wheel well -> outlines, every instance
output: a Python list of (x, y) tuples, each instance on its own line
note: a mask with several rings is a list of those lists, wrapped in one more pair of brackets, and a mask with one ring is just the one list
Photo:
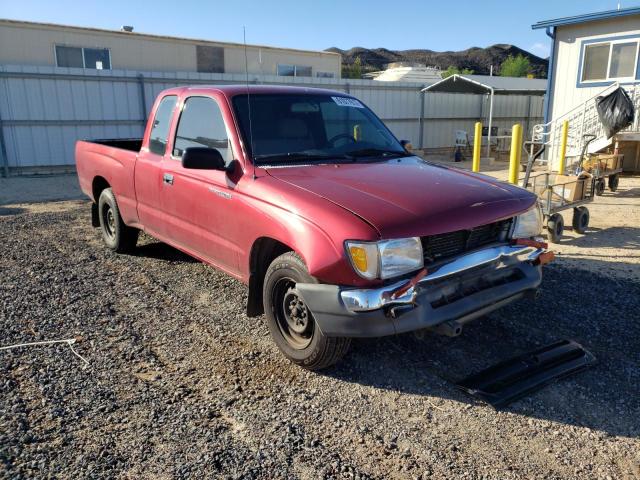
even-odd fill
[(274, 239), (267, 237), (261, 237), (255, 241), (251, 249), (250, 258), (249, 292), (247, 304), (247, 315), (250, 317), (258, 316), (264, 313), (262, 292), (265, 274), (269, 266), (273, 260), (284, 253), (294, 250), (287, 245)]
[(110, 187), (110, 186), (107, 180), (100, 176), (98, 176), (93, 179), (92, 186), (92, 192), (93, 198), (95, 203), (97, 203), (100, 195), (103, 190)]

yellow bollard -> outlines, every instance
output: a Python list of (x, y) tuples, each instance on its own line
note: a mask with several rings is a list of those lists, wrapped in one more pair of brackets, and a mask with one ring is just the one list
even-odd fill
[(480, 172), (480, 156), (482, 137), (482, 122), (476, 122), (475, 125), (473, 152), (472, 171), (475, 172)]
[(509, 182), (513, 184), (517, 184), (518, 178), (518, 173), (520, 164), (522, 140), (522, 126), (518, 124), (513, 125), (512, 134), (510, 155), (509, 176)]
[(558, 173), (562, 175), (565, 171), (566, 147), (567, 147), (568, 133), (569, 122), (566, 120), (562, 124), (561, 142), (559, 162), (558, 169)]

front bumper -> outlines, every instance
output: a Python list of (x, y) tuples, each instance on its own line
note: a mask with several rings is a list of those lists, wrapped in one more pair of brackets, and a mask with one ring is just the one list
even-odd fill
[(297, 288), (313, 315), (321, 331), (327, 336), (374, 337), (390, 335), (432, 327), (451, 321), (465, 323), (490, 312), (524, 296), (535, 292), (541, 281), (541, 269), (538, 259), (546, 250), (532, 246), (510, 245), (497, 245), (471, 252), (439, 265), (430, 267), (427, 275), (401, 294), (396, 294), (408, 283), (406, 279), (393, 284), (371, 289), (358, 289), (322, 284), (297, 284)]

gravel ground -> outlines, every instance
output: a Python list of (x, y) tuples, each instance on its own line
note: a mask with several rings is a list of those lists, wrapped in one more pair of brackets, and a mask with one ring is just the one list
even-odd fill
[[(557, 262), (548, 267), (539, 299), (523, 300), (467, 327), (461, 337), (449, 338), (428, 334), (356, 341), (341, 365), (322, 373), (309, 373), (285, 361), (271, 341), (263, 320), (245, 317), (246, 288), (238, 282), (144, 235), (135, 255), (115, 255), (103, 247), (98, 231), (90, 227), (89, 204), (79, 201), (0, 207), (0, 346), (47, 340), (76, 338), (75, 350), (91, 363), (87, 369), (65, 344), (0, 351), (0, 478), (402, 478), (640, 478), (640, 270), (638, 260), (638, 179), (624, 179), (619, 194), (600, 198), (592, 213), (593, 233), (580, 238), (569, 235)], [(599, 358), (598, 366), (552, 385), (500, 411), (473, 401), (450, 383), (505, 358), (564, 337), (578, 340)], [(626, 206), (616, 227), (607, 202)]]

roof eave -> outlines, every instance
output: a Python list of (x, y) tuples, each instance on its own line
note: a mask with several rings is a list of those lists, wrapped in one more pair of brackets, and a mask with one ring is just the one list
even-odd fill
[(551, 27), (565, 26), (590, 22), (634, 15), (640, 15), (640, 7), (626, 8), (628, 9), (613, 10), (573, 16), (547, 20), (537, 22), (530, 27), (534, 30), (539, 29), (545, 29)]

